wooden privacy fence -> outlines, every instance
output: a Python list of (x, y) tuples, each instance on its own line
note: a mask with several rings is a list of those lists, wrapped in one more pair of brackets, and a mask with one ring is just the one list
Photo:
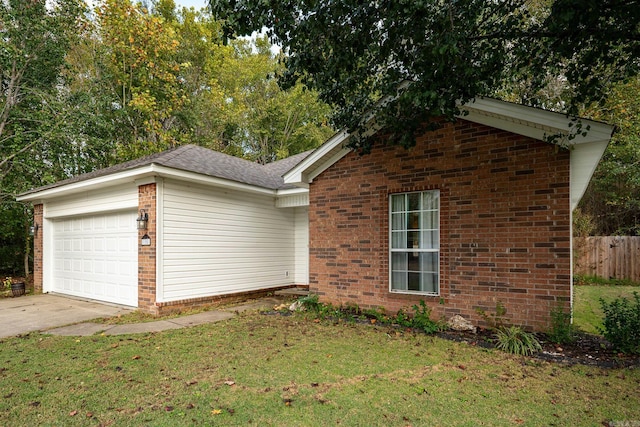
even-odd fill
[(640, 282), (640, 236), (597, 236), (593, 237), (577, 237), (573, 239), (574, 249), (574, 273), (578, 274), (605, 278), (624, 279)]

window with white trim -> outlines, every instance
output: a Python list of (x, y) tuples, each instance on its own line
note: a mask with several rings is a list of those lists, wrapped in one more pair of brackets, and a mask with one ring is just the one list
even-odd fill
[(440, 194), (439, 190), (422, 191), (390, 195), (390, 291), (395, 292), (439, 295), (440, 217)]

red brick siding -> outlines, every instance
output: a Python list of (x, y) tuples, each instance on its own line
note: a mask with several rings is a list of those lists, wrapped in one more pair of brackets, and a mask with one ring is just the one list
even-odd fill
[(37, 224), (38, 229), (33, 238), (34, 242), (33, 257), (34, 261), (33, 270), (33, 281), (34, 293), (42, 293), (43, 287), (43, 234), (45, 231), (43, 225), (43, 204), (38, 204), (34, 206), (34, 225)]
[[(156, 304), (156, 248), (157, 238), (156, 229), (157, 225), (156, 200), (156, 183), (149, 184), (138, 186), (138, 209), (143, 209), (148, 213), (149, 217), (147, 230), (138, 230), (138, 306), (140, 310), (153, 314), (159, 314)], [(147, 233), (151, 239), (151, 246), (142, 246), (140, 242), (142, 238)]]
[[(547, 325), (551, 309), (560, 302), (568, 309), (570, 302), (570, 228), (569, 152), (543, 142), (462, 120), (419, 137), (415, 148), (408, 150), (378, 144), (368, 156), (350, 153), (315, 179), (310, 186), (310, 291), (320, 294), (321, 300), (336, 304), (355, 303), (363, 307), (384, 307), (389, 313), (409, 307), (423, 298), (432, 309), (434, 318), (459, 314), (482, 324), (477, 308), (494, 313), (497, 300), (506, 305), (508, 322), (539, 330)], [(441, 193), (441, 220), (440, 295), (436, 297), (389, 293), (389, 211), (388, 200), (391, 193), (439, 189)]]

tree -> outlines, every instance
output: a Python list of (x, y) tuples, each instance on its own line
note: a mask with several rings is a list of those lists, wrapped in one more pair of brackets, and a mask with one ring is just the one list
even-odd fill
[(175, 112), (183, 108), (189, 99), (181, 82), (181, 72), (188, 67), (188, 63), (179, 63), (176, 54), (179, 42), (174, 30), (162, 17), (154, 16), (139, 3), (134, 6), (130, 0), (106, 0), (97, 8), (98, 30), (102, 56), (98, 63), (102, 87), (107, 89), (112, 100), (111, 111), (112, 120), (116, 123), (118, 150), (121, 158), (133, 158), (163, 150), (175, 145), (179, 138), (174, 131)]
[(581, 212), (589, 217), (594, 225), (591, 234), (600, 235), (640, 235), (640, 75), (615, 85), (604, 104), (591, 106), (584, 113), (597, 120), (602, 120), (616, 125), (616, 131), (608, 147), (580, 204)]
[(275, 58), (268, 40), (263, 37), (254, 41), (238, 40), (232, 42), (233, 51), (223, 62), (219, 70), (218, 81), (226, 102), (226, 115), (225, 151), (264, 164), (317, 147), (334, 132), (327, 124), (330, 110), (327, 105), (319, 101), (316, 93), (308, 90), (299, 82), (287, 90), (281, 88), (277, 80), (277, 75), (282, 72), (282, 67)]
[[(321, 99), (338, 109), (334, 119), (337, 126), (345, 127), (354, 133), (353, 145), (366, 151), (371, 141), (357, 137), (364, 124), (361, 118), (375, 114), (376, 121), (389, 132), (391, 142), (407, 146), (414, 145), (414, 133), (418, 127), (440, 116), (453, 120), (460, 112), (459, 105), (480, 96), (494, 96), (517, 79), (527, 76), (531, 94), (550, 82), (565, 80), (571, 89), (566, 102), (559, 105), (568, 113), (577, 113), (582, 106), (600, 100), (610, 83), (637, 74), (640, 55), (640, 8), (637, 1), (609, 0), (557, 0), (553, 1), (509, 0), (494, 2), (483, 0), (384, 0), (365, 2), (350, 0), (259, 2), (248, 0), (209, 0), (214, 16), (225, 20), (226, 35), (246, 34), (264, 27), (268, 28), (272, 43), (278, 44), (287, 52), (285, 82), (292, 84), (300, 79), (309, 87), (318, 90)], [(532, 105), (542, 104), (541, 99), (526, 99)]]
[(63, 84), (62, 73), (65, 63), (65, 55), (74, 43), (82, 25), (83, 2), (79, 0), (10, 0), (0, 2), (0, 74), (0, 170), (0, 247), (0, 268), (16, 273), (22, 264), (26, 266), (23, 270), (28, 273), (28, 230), (30, 212), (28, 208), (15, 201), (15, 195), (31, 187), (44, 184), (68, 176), (69, 168), (62, 160), (73, 147), (70, 131), (70, 112), (64, 108), (64, 95), (60, 89)]

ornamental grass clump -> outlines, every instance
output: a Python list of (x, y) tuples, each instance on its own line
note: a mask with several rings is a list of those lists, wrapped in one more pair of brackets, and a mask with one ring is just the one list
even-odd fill
[(542, 350), (541, 346), (535, 335), (526, 331), (518, 326), (511, 326), (495, 330), (496, 342), (496, 347), (501, 350), (513, 354), (527, 356)]
[(489, 314), (479, 308), (477, 311), (485, 320), (489, 326), (489, 329), (493, 330), (496, 342), (496, 348), (511, 354), (522, 355), (526, 356), (542, 350), (542, 346), (534, 334), (526, 331), (521, 326), (506, 326), (506, 307), (499, 301), (497, 301), (495, 314)]

